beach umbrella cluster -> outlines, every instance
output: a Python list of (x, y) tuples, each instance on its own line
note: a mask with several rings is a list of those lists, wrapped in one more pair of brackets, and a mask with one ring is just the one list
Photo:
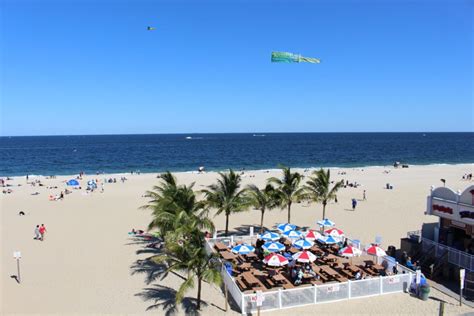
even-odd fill
[(336, 228), (332, 228), (327, 230), (326, 230), (323, 232), (327, 235), (329, 235), (335, 237), (342, 237), (344, 236), (344, 232), (341, 230)]
[(317, 240), (320, 241), (318, 242), (325, 244), (336, 244), (336, 243), (340, 242), (339, 238), (338, 238), (331, 236), (323, 236)]

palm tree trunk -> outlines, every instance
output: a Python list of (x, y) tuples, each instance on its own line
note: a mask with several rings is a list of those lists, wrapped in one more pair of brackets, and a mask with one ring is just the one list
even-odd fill
[(197, 310), (200, 310), (201, 308), (201, 284), (202, 280), (201, 277), (198, 277), (198, 284), (197, 301)]
[(291, 223), (291, 203), (292, 202), (288, 203), (288, 223)]
[(264, 233), (263, 232), (263, 226), (264, 214), (265, 210), (263, 208), (261, 211), (261, 221), (260, 230), (260, 234)]
[(322, 220), (324, 220), (326, 218), (325, 214), (326, 202), (323, 202), (323, 216)]
[(229, 217), (229, 213), (226, 213), (226, 223), (225, 232), (225, 236), (228, 236), (228, 231)]

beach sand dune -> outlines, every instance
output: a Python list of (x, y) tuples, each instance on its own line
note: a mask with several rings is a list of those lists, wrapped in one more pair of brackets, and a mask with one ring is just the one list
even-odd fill
[[(23, 184), (19, 187), (13, 186), (13, 193), (0, 195), (1, 217), (1, 313), (6, 314), (144, 314), (150, 306), (155, 313), (164, 314), (161, 306), (154, 307), (156, 298), (172, 297), (173, 290), (178, 288), (181, 280), (176, 276), (146, 284), (144, 274), (133, 274), (131, 267), (136, 260), (145, 257), (134, 253), (139, 247), (130, 240), (127, 233), (133, 228), (145, 229), (150, 220), (150, 212), (137, 209), (147, 201), (141, 196), (158, 181), (155, 174), (126, 175), (129, 181), (106, 184), (104, 193), (97, 192), (87, 195), (76, 189), (62, 201), (48, 201), (49, 194), (58, 194), (65, 186), (64, 181), (71, 178), (41, 179), (45, 186), (41, 187), (27, 185), (24, 177), (15, 178), (10, 184)], [(447, 185), (454, 189), (462, 189), (469, 184), (461, 179), (462, 175), (473, 171), (474, 164), (455, 165), (414, 166), (407, 169), (398, 169), (377, 167), (352, 169), (334, 169), (331, 174), (334, 180), (344, 179), (360, 183), (361, 187), (342, 189), (338, 195), (339, 202), (328, 205), (326, 215), (351, 237), (366, 243), (373, 242), (376, 236), (381, 236), (383, 246), (394, 245), (398, 247), (400, 238), (405, 236), (407, 231), (420, 229), (422, 223), (436, 222), (438, 218), (424, 215), (426, 200), (431, 185), (441, 185), (440, 178), (446, 179)], [(424, 302), (404, 294), (392, 295), (298, 308), (291, 311), (300, 314), (343, 314), (349, 311), (353, 314), (403, 314), (432, 315), (437, 313), (439, 302), (435, 300)], [(322, 215), (322, 205), (300, 203), (292, 208), (293, 224), (313, 228)], [(224, 299), (220, 289), (205, 284), (202, 297), (208, 304), (202, 315), (223, 315)], [(248, 233), (249, 225), (258, 227), (260, 216), (258, 210), (231, 215), (230, 224), (233, 232)], [(178, 173), (177, 178), (183, 183), (196, 182), (195, 189), (199, 190), (215, 181), (216, 173)], [(279, 171), (246, 171), (243, 177), (244, 185), (252, 183), (262, 187), (269, 176), (279, 176)], [(433, 289), (432, 296), (448, 301), (447, 314), (474, 312), (469, 307), (456, 307), (456, 301)], [(273, 210), (266, 213), (264, 225), (269, 228), (288, 219), (286, 211)], [(21, 251), (21, 285), (10, 277), (16, 274), (16, 262), (13, 257), (13, 251)], [(48, 231), (43, 242), (34, 240), (34, 226), (45, 223)], [(225, 216), (214, 217), (217, 229), (224, 230)], [(351, 198), (361, 199), (355, 211), (351, 210)], [(94, 176), (85, 179), (117, 177), (117, 181), (122, 175)], [(171, 287), (169, 291), (156, 292), (158, 287)], [(367, 191), (367, 201), (361, 201), (363, 189)], [(393, 190), (384, 189), (387, 182), (393, 185)], [(288, 310), (271, 313), (278, 315), (288, 314)], [(187, 296), (194, 297), (197, 291), (193, 290)], [(50, 191), (46, 186), (59, 186)], [(27, 215), (19, 216), (18, 211), (24, 211)], [(38, 190), (39, 195), (30, 195)], [(347, 174), (338, 175), (342, 170)]]

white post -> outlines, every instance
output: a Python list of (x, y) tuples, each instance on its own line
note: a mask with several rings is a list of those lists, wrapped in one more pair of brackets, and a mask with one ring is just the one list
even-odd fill
[(348, 299), (351, 299), (351, 280), (348, 280)]
[(245, 297), (243, 293), (241, 293), (241, 299), (242, 313), (243, 315), (246, 314), (245, 311)]
[(231, 244), (233, 247), (234, 243), (234, 237), (232, 234), (231, 239)]
[(317, 304), (317, 285), (314, 285), (314, 303)]
[(252, 237), (253, 237), (254, 233), (254, 228), (252, 225), (250, 228), (249, 236)]
[(279, 289), (278, 292), (279, 308), (282, 309), (282, 289)]
[(379, 276), (379, 280), (380, 294), (383, 294), (383, 277), (381, 276)]
[(214, 231), (213, 235), (213, 239), (216, 239), (217, 237), (217, 231)]

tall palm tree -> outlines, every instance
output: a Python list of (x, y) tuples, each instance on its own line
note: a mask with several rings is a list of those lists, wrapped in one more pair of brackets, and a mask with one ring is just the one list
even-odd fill
[(326, 206), (331, 200), (335, 200), (337, 191), (343, 186), (343, 180), (335, 183), (331, 189), (330, 173), (329, 169), (325, 170), (321, 169), (313, 172), (313, 176), (309, 178), (309, 179), (304, 187), (308, 198), (312, 201), (322, 203), (323, 207), (323, 221), (326, 217)]
[(249, 197), (249, 202), (252, 206), (261, 211), (261, 215), (260, 232), (263, 233), (263, 226), (264, 214), (266, 210), (270, 210), (278, 206), (280, 202), (278, 191), (270, 184), (267, 184), (264, 189), (260, 189), (256, 186), (252, 184), (252, 185), (247, 186), (247, 190)]
[(176, 179), (171, 173), (167, 172), (161, 176), (162, 182), (158, 185), (153, 187), (153, 191), (147, 191), (146, 196), (152, 198), (147, 204), (141, 207), (141, 209), (150, 209), (152, 212), (152, 220), (147, 229), (157, 229), (163, 237), (170, 231), (174, 230), (189, 220), (195, 220), (200, 229), (214, 230), (214, 226), (208, 215), (208, 209), (203, 201), (198, 201), (193, 190), (194, 182), (188, 186), (184, 185), (178, 185)]
[(290, 168), (283, 166), (282, 168), (283, 176), (281, 179), (274, 177), (269, 178), (268, 182), (276, 185), (280, 195), (281, 207), (286, 207), (288, 211), (288, 223), (292, 222), (291, 221), (291, 207), (294, 202), (300, 201), (303, 197), (304, 190), (300, 186), (302, 175), (297, 172), (292, 173)]
[(244, 195), (245, 190), (240, 189), (241, 183), (241, 177), (231, 169), (230, 169), (228, 173), (219, 172), (219, 177), (216, 183), (208, 186), (208, 189), (203, 190), (207, 204), (211, 207), (217, 209), (216, 215), (224, 213), (226, 217), (225, 233), (226, 237), (228, 234), (229, 218), (232, 213), (240, 212), (246, 210), (249, 206), (248, 200)]
[(201, 309), (201, 302), (202, 280), (212, 284), (221, 285), (222, 279), (218, 265), (217, 255), (207, 253), (204, 247), (205, 242), (203, 233), (199, 229), (195, 221), (190, 220), (184, 224), (182, 223), (175, 231), (171, 231), (167, 234), (164, 252), (153, 257), (152, 261), (158, 264), (167, 264), (167, 272), (184, 273), (188, 276), (180, 286), (176, 295), (176, 302), (181, 302), (186, 292), (190, 289), (195, 287), (195, 281), (197, 278), (197, 309)]

